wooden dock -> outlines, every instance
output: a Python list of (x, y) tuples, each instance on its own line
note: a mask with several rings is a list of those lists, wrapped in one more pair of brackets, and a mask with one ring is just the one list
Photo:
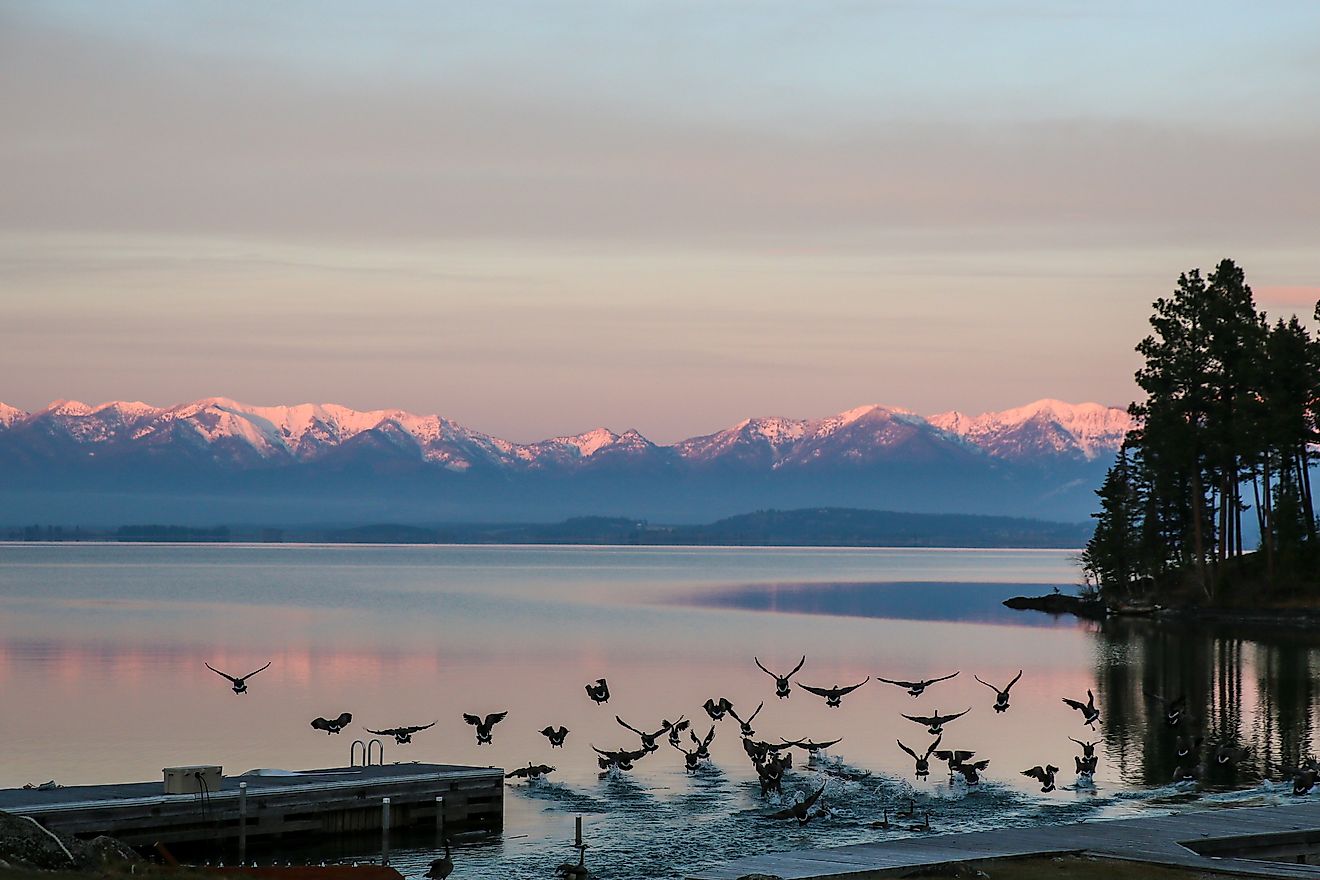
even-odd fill
[(1320, 879), (1320, 802), (1305, 801), (1276, 806), (1228, 808), (1117, 820), (1097, 820), (1071, 824), (949, 834), (933, 834), (865, 844), (774, 853), (742, 859), (690, 875), (689, 880), (733, 880), (755, 874), (792, 880), (858, 880), (902, 876), (922, 868), (1001, 859), (1074, 854), (1186, 868), (1249, 877), (1302, 878)]
[(499, 830), (503, 824), (503, 773), (501, 769), (413, 763), (303, 771), (292, 775), (224, 776), (209, 794), (163, 794), (163, 782), (71, 786), (47, 791), (20, 789), (0, 789), (0, 811), (33, 818), (45, 827), (82, 838), (109, 835), (132, 845), (173, 844), (264, 839), (287, 835), (340, 834), (381, 830), (384, 798), (389, 798), (389, 826), (393, 828), (438, 824), (437, 807), (442, 804), (446, 826), (458, 830)]

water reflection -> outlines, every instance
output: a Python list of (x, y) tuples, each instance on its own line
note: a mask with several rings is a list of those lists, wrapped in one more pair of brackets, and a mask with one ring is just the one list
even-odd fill
[[(1313, 633), (1252, 630), (1223, 625), (1203, 626), (1122, 618), (1108, 620), (1095, 629), (1097, 695), (1105, 709), (1103, 736), (1110, 757), (1127, 783), (1158, 786), (1170, 782), (1179, 766), (1188, 764), (1177, 755), (1179, 737), (1204, 740), (1199, 753), (1205, 764), (1204, 784), (1215, 788), (1253, 784), (1312, 755), (1316, 699), (1313, 672), (1320, 649), (1320, 640)], [(1215, 766), (1211, 757), (1219, 745), (1248, 747), (1251, 755), (1235, 769)], [(1163, 705), (1150, 694), (1172, 699), (1186, 695), (1187, 712), (1176, 729), (1166, 725)]]

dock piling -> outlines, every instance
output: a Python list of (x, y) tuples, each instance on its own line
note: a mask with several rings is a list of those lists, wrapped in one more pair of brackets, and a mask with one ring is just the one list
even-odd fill
[(247, 838), (247, 782), (240, 782), (238, 798), (238, 819), (239, 823), (238, 836), (239, 860), (240, 866), (246, 862)]
[(437, 839), (437, 845), (443, 845), (445, 838), (445, 800), (443, 796), (435, 796), (435, 827)]
[(381, 863), (383, 867), (389, 866), (390, 832), (390, 809), (391, 799), (385, 796), (382, 800), (381, 827), (382, 834), (381, 853)]

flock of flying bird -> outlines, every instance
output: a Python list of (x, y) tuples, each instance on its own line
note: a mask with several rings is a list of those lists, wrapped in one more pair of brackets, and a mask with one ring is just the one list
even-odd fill
[[(695, 774), (708, 759), (719, 723), (728, 718), (737, 724), (743, 747), (757, 774), (763, 796), (781, 793), (784, 774), (792, 765), (792, 749), (802, 750), (811, 765), (821, 752), (842, 740), (780, 739), (777, 743), (756, 739), (755, 721), (764, 707), (764, 699), (745, 718), (726, 697), (708, 699), (701, 707), (712, 724), (703, 736), (684, 715), (672, 722), (665, 718), (653, 729), (635, 727), (616, 714), (616, 723), (638, 737), (638, 746), (607, 750), (591, 745), (601, 771), (630, 771), (641, 760), (660, 751), (663, 742), (683, 754), (686, 771)], [(916, 779), (930, 777), (932, 759), (946, 764), (951, 784), (960, 775), (968, 786), (978, 785), (990, 760), (974, 760), (975, 750), (941, 748), (947, 726), (969, 713), (970, 708), (945, 715), (935, 708), (928, 714), (899, 714), (936, 738), (920, 749), (897, 740), (897, 746), (913, 760)], [(789, 673), (780, 675), (753, 658), (756, 666), (775, 680), (774, 694), (788, 700), (794, 687), (823, 699), (827, 708), (839, 708), (845, 697), (870, 682), (870, 676), (853, 685), (821, 687), (791, 681), (806, 663), (805, 654)], [(830, 811), (820, 802), (829, 780), (810, 794), (799, 793), (790, 805), (764, 817), (773, 820), (794, 820), (801, 826)], [(1179, 762), (1173, 782), (1199, 779), (1207, 767), (1201, 756), (1203, 737), (1178, 734), (1175, 745)], [(1098, 763), (1095, 741), (1068, 738), (1082, 750), (1075, 758), (1078, 788), (1091, 788)], [(1188, 727), (1185, 696), (1170, 700), (1148, 692), (1147, 697), (1163, 706), (1163, 725), (1176, 733)], [(474, 728), (477, 745), (492, 744), (495, 726), (509, 715), (507, 711), (481, 715), (463, 713), (463, 720)], [(1294, 794), (1306, 794), (1320, 782), (1320, 763), (1310, 759), (1297, 768), (1280, 768), (1292, 776)], [(929, 689), (961, 674), (957, 671), (937, 677), (912, 681), (875, 677), (877, 681), (904, 689), (913, 698), (920, 698)], [(998, 714), (1009, 710), (1011, 689), (1022, 679), (1022, 670), (1002, 688), (975, 675), (974, 679), (994, 692), (993, 711)], [(1085, 702), (1064, 697), (1061, 702), (1081, 714), (1081, 723), (1093, 731), (1101, 718), (1090, 690)], [(1248, 757), (1247, 749), (1223, 743), (1208, 758), (1213, 767), (1231, 767)], [(1055, 791), (1059, 767), (1047, 762), (1020, 772), (1039, 782), (1043, 793)], [(411, 742), (414, 735), (436, 725), (430, 724), (365, 730), (373, 734), (392, 737), (399, 746)], [(312, 729), (338, 735), (353, 719), (347, 711), (332, 719), (319, 717), (311, 721)], [(530, 763), (506, 773), (506, 778), (538, 779), (556, 771), (553, 765)], [(608, 704), (611, 694), (606, 678), (584, 685), (588, 698), (597, 705)], [(828, 776), (855, 782), (869, 777), (869, 772), (828, 765), (819, 768)], [(247, 680), (268, 668), (269, 663), (239, 678), (205, 665), (229, 681), (235, 694), (247, 693)], [(540, 729), (551, 749), (562, 748), (571, 731), (562, 725)], [(573, 880), (588, 877), (580, 858), (578, 864), (560, 865), (560, 876)], [(895, 811), (896, 818), (914, 818), (916, 804), (909, 798), (906, 810)], [(928, 811), (923, 822), (906, 826), (909, 831), (924, 831), (930, 828)], [(433, 879), (445, 876), (445, 857), (434, 864)], [(891, 828), (888, 809), (881, 820), (871, 823), (872, 827)]]

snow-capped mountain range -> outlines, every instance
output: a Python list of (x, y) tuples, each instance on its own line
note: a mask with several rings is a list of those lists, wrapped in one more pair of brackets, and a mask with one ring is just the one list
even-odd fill
[[(1131, 426), (1124, 408), (1041, 400), (1019, 408), (971, 416), (952, 411), (925, 417), (906, 410), (872, 404), (820, 419), (752, 418), (717, 432), (666, 445), (655, 444), (633, 429), (619, 434), (606, 428), (530, 443), (513, 443), (440, 417), (395, 410), (360, 411), (334, 404), (252, 406), (221, 397), (165, 407), (122, 401), (94, 405), (62, 400), (29, 414), (0, 402), (0, 501), (26, 499), (83, 493), (95, 496), (252, 499), (324, 497), (334, 510), (361, 501), (386, 513), (397, 499), (413, 514), (519, 517), (612, 512), (697, 519), (764, 506), (872, 501), (864, 506), (961, 512), (1026, 513), (1083, 518), (1089, 511), (1076, 503), (1051, 504), (1064, 496), (1083, 501)], [(983, 484), (993, 495), (965, 498)]]

